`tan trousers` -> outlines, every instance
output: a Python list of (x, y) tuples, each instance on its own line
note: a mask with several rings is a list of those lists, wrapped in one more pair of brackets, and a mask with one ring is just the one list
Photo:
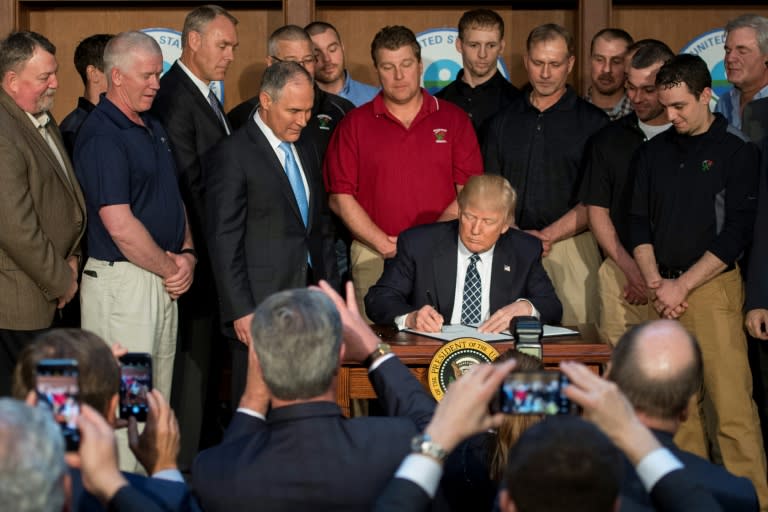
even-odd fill
[(723, 465), (733, 474), (749, 478), (756, 488), (762, 510), (768, 509), (768, 485), (766, 481), (766, 462), (757, 410), (752, 398), (752, 383), (743, 324), (742, 308), (744, 301), (743, 285), (739, 270), (735, 269), (720, 275), (696, 289), (687, 297), (689, 307), (680, 318), (681, 324), (698, 338), (703, 355), (704, 387), (700, 407), (691, 407), (688, 420), (683, 423), (675, 438), (679, 448), (705, 456), (721, 454)]
[(625, 300), (623, 295), (627, 280), (624, 274), (613, 259), (607, 257), (599, 268), (598, 277), (598, 286), (600, 306), (598, 329), (601, 338), (615, 346), (621, 336), (630, 328), (643, 322), (656, 317), (651, 303), (644, 305), (632, 305)]
[(365, 313), (364, 299), (370, 287), (376, 283), (383, 273), (384, 259), (378, 252), (370, 248), (366, 245), (356, 240), (353, 240), (350, 247), (350, 268), (358, 307), (363, 317), (369, 324), (373, 322), (369, 319)]
[(562, 325), (575, 325), (583, 323), (597, 323), (599, 307), (597, 276), (601, 261), (600, 252), (592, 233), (588, 231), (567, 239), (554, 243), (548, 256), (542, 259), (542, 263), (553, 284), (557, 295), (563, 306)]
[[(111, 264), (105, 261), (89, 258), (85, 265), (81, 287), (81, 327), (100, 335), (109, 345), (118, 342), (132, 352), (145, 352), (152, 355), (153, 375), (153, 388), (158, 389), (166, 399), (170, 399), (172, 378), (177, 336), (177, 303), (170, 298), (163, 285), (162, 278), (129, 262), (115, 262)], [(125, 471), (136, 471), (135, 460), (127, 445), (125, 429), (117, 431), (120, 466)], [(95, 272), (97, 276), (88, 275)]]

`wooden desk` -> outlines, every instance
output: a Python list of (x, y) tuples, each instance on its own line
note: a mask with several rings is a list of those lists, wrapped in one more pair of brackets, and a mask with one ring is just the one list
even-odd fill
[[(561, 360), (570, 360), (582, 362), (597, 373), (601, 373), (603, 364), (609, 361), (612, 347), (600, 340), (594, 325), (584, 324), (577, 327), (581, 335), (547, 338), (543, 344), (543, 356), (545, 367), (555, 369)], [(398, 331), (394, 327), (374, 326), (374, 329), (383, 340), (391, 345), (393, 351), (428, 390), (427, 377), (428, 366), (435, 353), (444, 343), (440, 340)], [(351, 399), (374, 399), (376, 395), (369, 381), (366, 369), (356, 364), (346, 363), (340, 369), (337, 379), (337, 402), (348, 417)], [(499, 353), (515, 347), (511, 340), (491, 343)]]

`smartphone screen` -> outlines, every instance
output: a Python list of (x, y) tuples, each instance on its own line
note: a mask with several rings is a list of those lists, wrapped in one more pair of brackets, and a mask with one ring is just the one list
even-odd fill
[(564, 387), (568, 384), (567, 377), (558, 371), (522, 371), (510, 373), (502, 384), (498, 394), (496, 410), (508, 414), (526, 415), (530, 414), (543, 415), (570, 414), (574, 411), (571, 401), (563, 394)]
[(147, 394), (152, 388), (152, 367), (150, 354), (144, 353), (128, 353), (120, 358), (121, 366), (120, 401), (120, 418), (127, 419), (132, 416), (139, 421), (146, 421), (148, 409)]
[(79, 385), (78, 381), (79, 375), (77, 361), (70, 359), (46, 359), (40, 361), (37, 366), (36, 388), (39, 402), (45, 404), (52, 410), (55, 420), (59, 425), (64, 437), (67, 451), (76, 451), (79, 447), (80, 434), (77, 428), (77, 423), (80, 411), (79, 392)]

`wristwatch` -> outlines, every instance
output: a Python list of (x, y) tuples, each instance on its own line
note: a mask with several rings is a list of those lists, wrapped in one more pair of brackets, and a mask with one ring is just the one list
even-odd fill
[(386, 343), (380, 342), (372, 353), (368, 355), (362, 363), (366, 368), (370, 368), (373, 363), (381, 357), (392, 352), (390, 345)]
[(195, 258), (195, 262), (199, 261), (198, 260), (198, 255), (195, 249), (193, 248), (184, 248), (178, 252), (180, 253), (178, 254), (190, 254)]
[(411, 442), (411, 449), (412, 453), (425, 455), (434, 459), (439, 463), (443, 463), (448, 456), (448, 452), (436, 443), (432, 441), (431, 437), (425, 433), (414, 437)]

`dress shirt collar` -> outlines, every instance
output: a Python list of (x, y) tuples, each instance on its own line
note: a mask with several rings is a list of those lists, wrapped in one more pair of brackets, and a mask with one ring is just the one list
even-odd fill
[(208, 102), (208, 96), (210, 92), (210, 83), (206, 83), (200, 79), (189, 70), (183, 63), (179, 58), (177, 61), (176, 61), (182, 71), (188, 76), (204, 97)]
[(28, 112), (25, 112), (33, 124), (37, 130), (45, 129), (50, 120), (50, 116), (46, 110), (42, 112), (37, 114), (32, 114)]

